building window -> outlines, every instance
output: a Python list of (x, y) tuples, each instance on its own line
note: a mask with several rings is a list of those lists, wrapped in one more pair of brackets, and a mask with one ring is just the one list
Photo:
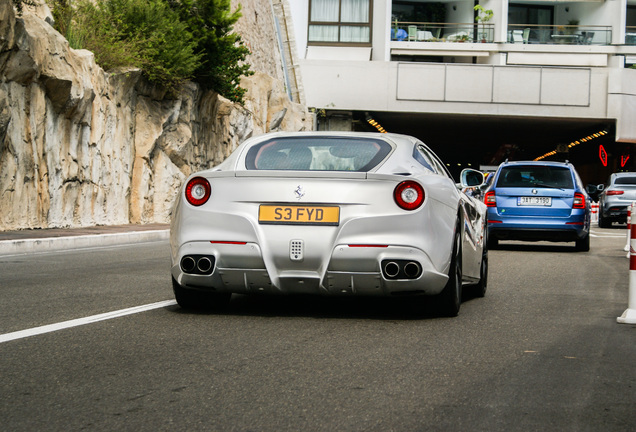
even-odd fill
[(626, 23), (627, 27), (636, 28), (636, 6), (627, 5)]
[(509, 24), (521, 24), (544, 25), (553, 25), (554, 19), (554, 8), (551, 6), (539, 6), (512, 4), (511, 2), (508, 9), (508, 18)]
[(310, 11), (308, 41), (310, 44), (321, 45), (341, 44), (364, 45), (370, 45), (371, 39), (371, 12), (372, 0), (310, 0)]

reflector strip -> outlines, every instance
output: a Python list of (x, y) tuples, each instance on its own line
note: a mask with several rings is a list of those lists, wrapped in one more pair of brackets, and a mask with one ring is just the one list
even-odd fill
[(243, 245), (247, 244), (247, 242), (233, 241), (210, 241), (210, 243), (215, 244), (226, 244), (239, 245)]
[(566, 225), (583, 225), (583, 222), (567, 222)]

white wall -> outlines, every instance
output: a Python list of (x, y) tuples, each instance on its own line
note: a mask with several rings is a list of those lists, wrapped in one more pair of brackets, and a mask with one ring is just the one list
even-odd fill
[[(578, 19), (581, 26), (587, 25), (591, 26), (595, 25), (612, 26), (612, 44), (619, 44), (624, 43), (627, 0), (607, 0), (600, 3), (592, 2), (568, 3), (555, 7), (555, 22), (565, 24), (572, 19)], [(564, 11), (568, 8), (569, 12)]]
[(633, 120), (636, 116), (636, 69), (615, 69), (610, 72), (608, 88), (608, 117), (617, 119), (616, 130), (616, 140), (619, 142), (625, 142), (636, 143), (636, 124)]
[[(463, 1), (461, 2), (455, 2), (446, 4), (446, 22), (451, 23), (463, 23), (472, 24), (474, 21), (474, 16), (473, 3), (471, 2)], [(457, 10), (452, 10), (454, 6)]]
[(372, 44), (372, 50), (371, 54), (373, 60), (384, 61), (390, 60), (390, 45), (391, 13), (391, 1), (384, 3), (380, 1), (373, 1)]
[(337, 62), (303, 61), (302, 66), (307, 102), (309, 106), (332, 109), (451, 113), (456, 114), (479, 114), (585, 118), (607, 118), (607, 69), (593, 68), (574, 68), (418, 63), (384, 62)]
[(305, 57), (307, 45), (308, 25), (308, 16), (309, 18), (308, 4), (307, 0), (299, 1), (301, 0), (289, 0), (288, 3), (293, 21), (294, 31), (294, 36), (296, 41), (297, 53), (299, 59), (304, 59)]

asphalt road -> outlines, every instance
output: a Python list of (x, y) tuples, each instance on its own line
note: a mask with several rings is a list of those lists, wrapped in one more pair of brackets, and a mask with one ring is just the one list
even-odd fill
[(636, 327), (615, 322), (627, 306), (629, 267), (624, 250), (624, 229), (595, 230), (591, 253), (575, 253), (573, 245), (504, 243), (501, 249), (490, 252), (490, 284), (485, 298), (466, 298), (458, 318), (441, 318), (430, 312), (420, 317), (404, 314), (406, 304), (381, 300), (310, 298), (257, 298), (234, 296), (228, 310), (220, 314), (187, 313), (171, 302), (152, 309), (99, 321), (73, 321), (70, 327), (39, 334), (36, 328), (172, 299), (167, 242), (0, 257), (0, 430), (13, 431), (111, 430), (154, 431), (636, 431)]

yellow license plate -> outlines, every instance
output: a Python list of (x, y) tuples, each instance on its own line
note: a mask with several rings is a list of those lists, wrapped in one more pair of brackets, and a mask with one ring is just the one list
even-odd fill
[(261, 205), (259, 209), (259, 223), (264, 224), (297, 224), (320, 225), (338, 225), (339, 221), (339, 207), (335, 206), (292, 206), (270, 205)]

